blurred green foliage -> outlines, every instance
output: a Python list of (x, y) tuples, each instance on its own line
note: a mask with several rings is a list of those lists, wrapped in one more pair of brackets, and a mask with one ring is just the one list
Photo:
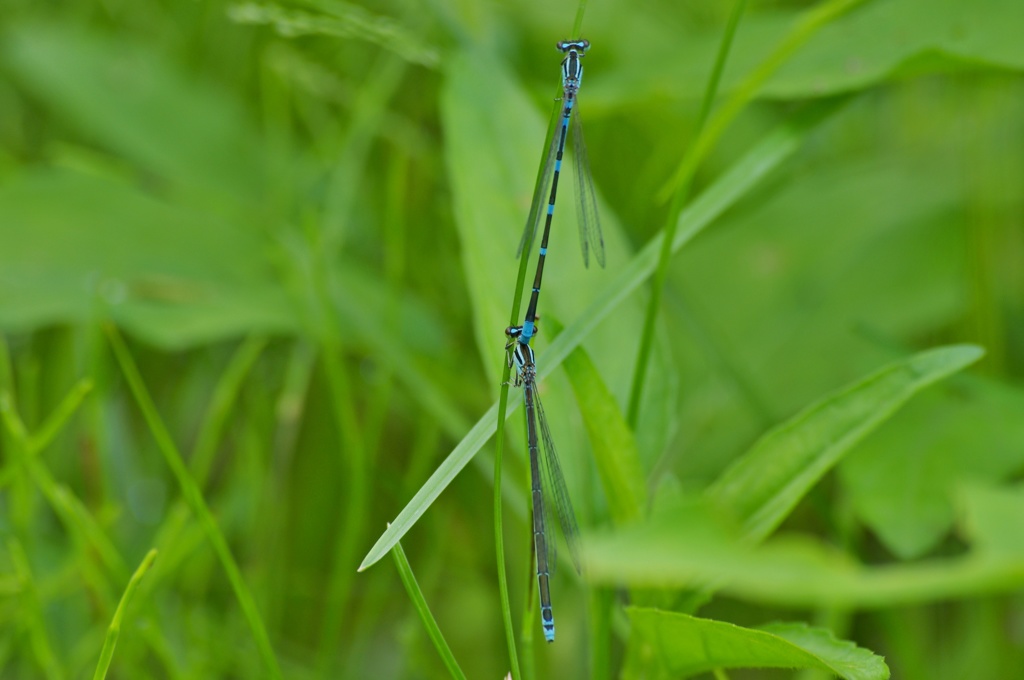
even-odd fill
[[(448, 677), (445, 665), (416, 612), (425, 602), (466, 677), (502, 677), (509, 669), (494, 560), (490, 439), (518, 262), (515, 258), (575, 3), (8, 1), (0, 15), (0, 678), (89, 678), (101, 661), (109, 678)], [(626, 405), (665, 203), (658, 198), (693, 142), (698, 106), (731, 3), (590, 2), (582, 32), (592, 43), (580, 98), (592, 166), (600, 195), (609, 266), (585, 271), (569, 201), (559, 201), (540, 315), (549, 320), (537, 343), (547, 413), (582, 525), (595, 534), (583, 580), (563, 568), (555, 579), (558, 642), (541, 648), (536, 630), (518, 647), (534, 677), (1014, 678), (1024, 666), (1024, 4), (1018, 0), (866, 0), (813, 35), (763, 86), (697, 171), (692, 212), (683, 213), (636, 431), (629, 431), (614, 405)], [(535, 629), (521, 427), (511, 425), (505, 455), (505, 541), (514, 621)], [(815, 2), (752, 2), (742, 18), (721, 84), (726, 99)], [(411, 571), (401, 575), (385, 560), (356, 573), (388, 522), (408, 506), (414, 515), (391, 535), (401, 540)], [(453, 449), (467, 469), (416, 495)], [(127, 379), (133, 361), (156, 410), (144, 414)], [(119, 609), (134, 568), (155, 547), (160, 552)], [(977, 359), (972, 347), (929, 347), (972, 343), (986, 350), (971, 371), (928, 386)], [(130, 355), (114, 358), (108, 323), (123, 332)], [(414, 572), (423, 600), (413, 603), (400, 586)]]

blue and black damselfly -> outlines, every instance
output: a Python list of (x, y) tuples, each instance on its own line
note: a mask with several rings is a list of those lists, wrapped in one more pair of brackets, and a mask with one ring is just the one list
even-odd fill
[(521, 327), (511, 327), (506, 330), (509, 341), (510, 359), (516, 371), (514, 385), (523, 387), (527, 427), (527, 437), (530, 465), (534, 547), (536, 559), (541, 618), (545, 638), (549, 643), (554, 641), (555, 629), (550, 590), (550, 578), (555, 568), (557, 554), (554, 536), (550, 532), (551, 504), (566, 541), (576, 569), (580, 571), (578, 540), (578, 525), (536, 385), (536, 371), (534, 350), (526, 343), (521, 341)]
[[(550, 578), (555, 566), (557, 553), (554, 538), (550, 531), (552, 505), (576, 567), (579, 572), (578, 527), (567, 488), (537, 389), (535, 356), (529, 342), (536, 333), (537, 308), (565, 145), (571, 119), (573, 123), (573, 145), (576, 174), (577, 212), (582, 253), (585, 265), (589, 265), (589, 253), (591, 249), (602, 268), (605, 262), (604, 246), (578, 109), (577, 96), (583, 73), (581, 60), (591, 44), (583, 39), (559, 42), (556, 47), (566, 55), (562, 62), (563, 107), (560, 126), (553, 138), (544, 163), (541, 182), (535, 195), (518, 254), (535, 238), (541, 214), (546, 215), (534, 282), (523, 325), (507, 327), (509, 365), (515, 369), (514, 385), (523, 386), (530, 465), (534, 545), (543, 631), (547, 642), (554, 642), (555, 629), (550, 590)], [(549, 188), (547, 211), (541, 209), (544, 193)]]
[[(535, 193), (527, 223), (517, 252), (519, 256), (535, 236), (543, 213), (545, 222), (540, 247), (538, 264), (529, 304), (518, 341), (528, 344), (535, 332), (536, 312), (561, 169), (563, 154), (571, 120), (576, 185), (578, 227), (584, 264), (589, 266), (589, 253), (591, 249), (602, 268), (605, 263), (604, 247), (594, 189), (580, 119), (577, 97), (583, 74), (582, 59), (590, 45), (588, 40), (560, 41), (556, 47), (566, 55), (561, 64), (562, 73), (563, 101), (561, 124), (553, 137), (543, 166), (542, 179)], [(549, 188), (547, 211), (542, 211), (541, 206), (545, 192)]]

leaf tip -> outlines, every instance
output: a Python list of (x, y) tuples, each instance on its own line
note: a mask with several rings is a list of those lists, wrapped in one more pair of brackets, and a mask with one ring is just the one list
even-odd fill
[(958, 371), (976, 362), (983, 357), (986, 352), (982, 346), (974, 344), (965, 343), (938, 347), (921, 353), (918, 357), (921, 363), (930, 366), (940, 364), (948, 368), (950, 373)]

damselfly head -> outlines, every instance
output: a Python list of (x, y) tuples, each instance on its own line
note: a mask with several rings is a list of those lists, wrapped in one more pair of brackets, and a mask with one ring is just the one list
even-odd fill
[(577, 52), (579, 56), (583, 56), (590, 45), (589, 41), (584, 39), (580, 39), (576, 40), (567, 40), (558, 42), (556, 48), (565, 53), (572, 51)]
[[(505, 329), (505, 333), (508, 338), (512, 340), (516, 340), (522, 337), (524, 329), (524, 326), (510, 326)], [(540, 320), (540, 316), (538, 314), (535, 318), (535, 322), (533, 328), (533, 336), (537, 335), (539, 332), (539, 326), (536, 322)]]

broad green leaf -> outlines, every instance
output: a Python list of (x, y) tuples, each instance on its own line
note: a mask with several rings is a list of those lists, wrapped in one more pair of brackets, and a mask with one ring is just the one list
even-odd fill
[(1024, 545), (1017, 530), (1024, 518), (1024, 489), (965, 488), (962, 498), (964, 522), (961, 533), (972, 547), (966, 554), (911, 563), (874, 566), (861, 565), (823, 542), (803, 536), (782, 536), (755, 547), (711, 505), (692, 502), (674, 507), (641, 525), (612, 534), (590, 537), (584, 546), (589, 576), (594, 582), (624, 584), (631, 586), (692, 586), (697, 583), (709, 583), (733, 597), (778, 605), (807, 607), (878, 608), (1016, 590), (1024, 585)]
[(0, 189), (0, 310), (0, 328), (27, 329), (50, 323), (82, 322), (106, 314), (137, 335), (163, 347), (180, 347), (242, 332), (278, 333), (295, 331), (298, 322), (283, 290), (279, 289), (260, 234), (195, 210), (163, 203), (119, 182), (63, 171), (30, 174)]
[(628, 612), (635, 637), (650, 647), (660, 666), (674, 677), (687, 677), (717, 669), (744, 668), (813, 668), (830, 672), (846, 680), (883, 680), (890, 677), (889, 671), (882, 658), (850, 642), (838, 640), (827, 630), (809, 627), (803, 624), (771, 624), (760, 629), (745, 628), (728, 623), (652, 609), (630, 608)]
[(1014, 28), (1024, 23), (1024, 5), (1010, 0), (985, 0), (968, 4), (955, 0), (899, 0), (887, 2), (869, 2), (862, 8), (823, 30), (773, 81), (765, 91), (765, 95), (785, 98), (839, 92), (866, 87), (899, 75), (899, 69), (916, 59), (931, 54), (946, 58), (934, 60), (932, 67), (936, 72), (961, 70), (964, 66), (978, 70), (1024, 69), (1024, 49)]
[(265, 173), (274, 165), (267, 163), (256, 131), (239, 104), (211, 85), (195, 82), (152, 47), (113, 34), (104, 35), (57, 24), (27, 24), (5, 34), (0, 55), (18, 79), (66, 121), (148, 173), (154, 173), (163, 180), (241, 209), (244, 203), (258, 198), (273, 185)]
[(859, 516), (894, 553), (905, 559), (919, 557), (937, 545), (950, 529), (955, 518), (954, 497), (957, 486), (964, 480), (993, 483), (1001, 481), (1024, 466), (1024, 417), (1024, 396), (1019, 389), (982, 378), (961, 379), (947, 390), (923, 395), (864, 441), (839, 467), (840, 477)]
[[(29, 172), (0, 188), (0, 328), (21, 331), (55, 323), (82, 323), (105, 314), (137, 336), (164, 348), (181, 348), (250, 333), (294, 334), (303, 330), (303, 309), (293, 303), (297, 281), (290, 292), (276, 261), (274, 246), (259, 232), (212, 213), (156, 199), (126, 182), (64, 170)], [(410, 354), (443, 337), (437, 320), (414, 298), (394, 296), (360, 266), (345, 262), (332, 283), (342, 323), (357, 340), (381, 350), (401, 375), (417, 385), (414, 393), (432, 396), (428, 403), (454, 434), (465, 425), (446, 400), (431, 394)], [(398, 331), (384, 324), (386, 309), (394, 312)], [(402, 342), (402, 338), (417, 338), (421, 343)]]
[(733, 464), (707, 490), (708, 497), (734, 512), (742, 520), (746, 534), (754, 541), (762, 540), (774, 530), (820, 478), (836, 464), (851, 447), (891, 415), (918, 391), (978, 360), (983, 353), (979, 347), (964, 345), (929, 350), (890, 365), (856, 384), (811, 406), (792, 419), (763, 436), (751, 450)]
[(990, 560), (1007, 559), (1019, 560), (1024, 559), (1024, 534), (1020, 530), (1020, 523), (1024, 516), (1024, 487), (1019, 484), (1011, 487), (996, 487), (979, 484), (971, 484), (960, 489), (959, 497), (963, 512), (963, 535), (972, 542), (976, 552)]
[[(804, 139), (838, 108), (838, 103), (829, 103), (812, 109), (782, 125), (735, 164), (731, 170), (710, 186), (683, 212), (673, 249), (677, 250), (693, 238), (794, 153)], [(376, 542), (362, 562), (360, 570), (367, 568), (381, 559), (412, 526), (496, 430), (497, 405), (495, 404), (476, 424), (420, 489)], [(612, 282), (600, 292), (578, 321), (568, 326), (544, 353), (544, 363), (540, 369), (541, 378), (550, 373), (588, 336), (598, 322), (609, 316), (623, 299), (638, 288), (653, 272), (661, 239), (656, 237), (617, 274)], [(518, 402), (512, 399), (509, 414)]]
[[(967, 4), (958, 0), (878, 0), (867, 3), (823, 28), (772, 77), (760, 93), (763, 97), (788, 99), (824, 96), (864, 89), (908, 74), (1013, 70), (1024, 70), (1024, 50), (1016, 27), (1024, 24), (1024, 5), (1014, 0), (984, 0)], [(698, 98), (719, 38), (718, 29), (678, 38), (678, 25), (640, 19), (622, 30), (637, 30), (633, 45), (633, 59), (620, 61), (619, 70), (608, 74), (607, 85), (597, 85), (602, 100), (627, 82), (640, 99), (667, 92), (692, 99)], [(760, 64), (796, 20), (795, 11), (748, 12), (741, 25), (722, 87), (725, 92), (736, 86), (741, 77)], [(665, 88), (666, 81), (674, 84), (670, 91)]]
[[(726, 219), (721, 230), (712, 231), (679, 257), (678, 269), (686, 298), (700, 314), (696, 321), (715, 334), (710, 346), (725, 354), (724, 363), (734, 366), (763, 405), (767, 422), (776, 422), (827, 390), (845, 384), (892, 357), (891, 351), (857, 333), (858, 325), (888, 338), (915, 338), (947, 324), (963, 315), (965, 295), (963, 251), (967, 245), (962, 226), (956, 215), (966, 197), (953, 156), (938, 150), (907, 159), (881, 149), (878, 158), (808, 161), (814, 168), (775, 186), (755, 204)], [(846, 129), (866, 123), (857, 105), (830, 131), (829, 140), (841, 138)], [(712, 386), (692, 385), (693, 393), (701, 400)], [(738, 408), (727, 421), (733, 425), (748, 415)], [(828, 215), (828, 228), (822, 228), (822, 215)]]
[[(522, 91), (516, 87), (508, 73), (485, 53), (471, 55), (458, 53), (446, 65), (444, 88), (441, 94), (441, 114), (446, 130), (446, 163), (452, 187), (455, 224), (459, 230), (460, 245), (465, 255), (462, 259), (463, 273), (474, 312), (476, 337), (492, 384), (497, 384), (503, 355), (504, 335), (518, 264), (514, 258), (521, 229), (529, 209), (532, 189), (527, 180), (544, 136), (540, 116)], [(554, 298), (554, 281), (549, 279), (545, 299)], [(575, 253), (566, 251), (559, 256), (569, 264), (569, 257), (578, 258)], [(555, 243), (572, 244), (566, 238)]]

